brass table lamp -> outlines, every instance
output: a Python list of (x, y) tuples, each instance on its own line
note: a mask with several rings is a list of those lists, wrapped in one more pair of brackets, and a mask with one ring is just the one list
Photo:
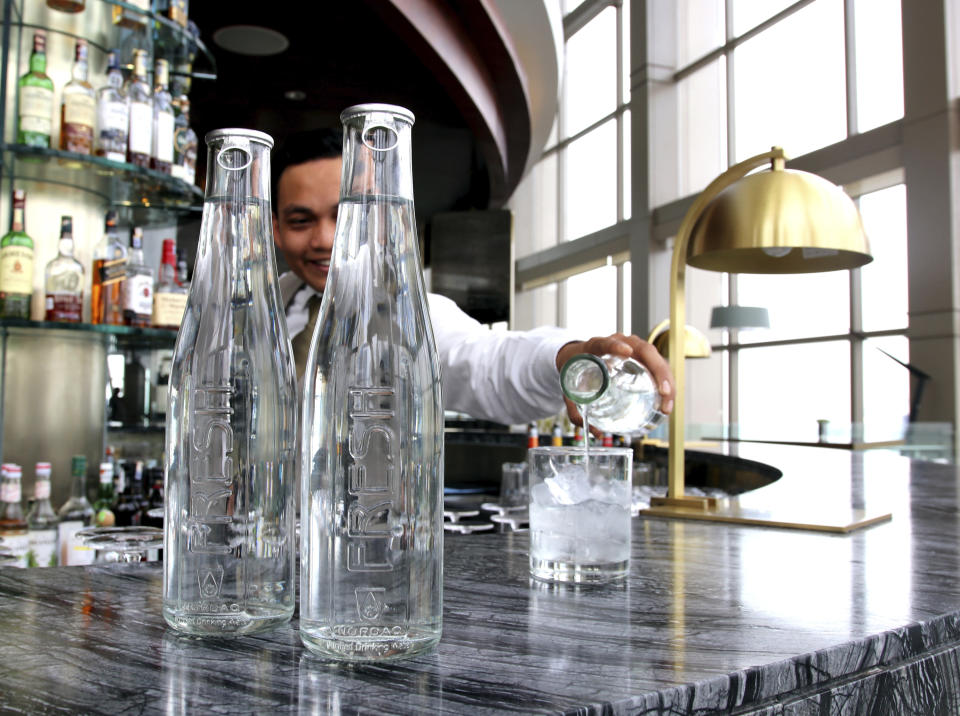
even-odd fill
[[(783, 149), (777, 147), (735, 165), (719, 176), (699, 195), (681, 222), (672, 254), (670, 293), (670, 326), (685, 326), (685, 264), (704, 269), (737, 273), (803, 273), (858, 268), (872, 260), (859, 214), (852, 200), (838, 187), (815, 175), (786, 168)], [(683, 331), (670, 331), (667, 355), (675, 381), (676, 397), (669, 419), (668, 490), (666, 498), (654, 498), (644, 514), (846, 532), (857, 527), (888, 519), (890, 515), (857, 515), (849, 524), (829, 525), (785, 523), (769, 515), (752, 516), (712, 498), (685, 495), (684, 422), (685, 345)], [(748, 174), (769, 162), (771, 170)]]

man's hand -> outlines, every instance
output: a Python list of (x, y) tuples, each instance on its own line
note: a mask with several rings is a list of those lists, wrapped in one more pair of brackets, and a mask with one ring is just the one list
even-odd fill
[[(598, 356), (608, 354), (634, 358), (648, 369), (660, 391), (661, 399), (661, 412), (668, 414), (672, 411), (675, 396), (673, 378), (668, 362), (653, 346), (637, 336), (617, 333), (606, 337), (595, 337), (585, 341), (577, 341), (565, 344), (557, 353), (556, 364), (559, 371), (572, 356), (582, 353), (590, 353)], [(582, 426), (582, 420), (576, 404), (564, 397), (569, 417), (574, 424)], [(591, 431), (598, 435), (600, 431), (592, 427)]]

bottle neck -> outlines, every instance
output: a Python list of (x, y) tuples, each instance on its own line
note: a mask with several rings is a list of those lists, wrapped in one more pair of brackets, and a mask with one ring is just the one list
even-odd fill
[(11, 223), (11, 232), (23, 233), (25, 231), (24, 226), (24, 208), (21, 206), (15, 206), (13, 212)]
[(59, 251), (60, 255), (65, 256), (72, 257), (74, 250), (74, 241), (72, 235), (61, 235), (59, 242)]
[(78, 499), (86, 499), (86, 478), (85, 474), (75, 474), (73, 477), (71, 497)]
[(45, 51), (40, 51), (34, 50), (30, 58), (30, 72), (36, 74), (45, 74), (46, 66), (47, 61)]
[(74, 63), (72, 70), (72, 80), (79, 82), (86, 82), (88, 77), (88, 64), (86, 60), (79, 60)]
[(109, 70), (107, 77), (107, 85), (117, 90), (121, 89), (123, 85), (123, 77), (122, 73), (118, 67), (114, 67)]
[(343, 175), (341, 185), (341, 201), (355, 201), (361, 197), (375, 197), (413, 200), (411, 145), (411, 119), (386, 111), (372, 111), (348, 119), (344, 123)]

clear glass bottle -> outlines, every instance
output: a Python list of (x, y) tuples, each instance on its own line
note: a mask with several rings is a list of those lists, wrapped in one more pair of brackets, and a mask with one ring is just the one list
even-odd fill
[(94, 559), (94, 551), (82, 543), (75, 535), (78, 531), (93, 524), (94, 510), (87, 497), (86, 488), (86, 472), (87, 460), (84, 455), (74, 455), (71, 463), (72, 487), (71, 496), (58, 510), (59, 522), (58, 526), (59, 564), (69, 566), (91, 564)]
[(33, 47), (29, 62), (29, 71), (18, 79), (18, 112), (17, 143), (39, 147), (50, 147), (51, 137), (53, 127), (54, 95), (54, 85), (52, 80), (46, 73), (46, 34), (42, 31), (35, 31), (33, 38)]
[(196, 181), (196, 165), (198, 146), (198, 137), (190, 125), (190, 103), (186, 95), (181, 95), (175, 102), (176, 113), (174, 135), (174, 160), (172, 170), (173, 176), (194, 185)]
[(0, 472), (0, 535), (4, 548), (16, 556), (18, 560), (13, 566), (26, 567), (29, 548), (29, 533), (21, 502), (22, 498), (22, 471), (20, 466), (12, 463), (4, 463)]
[(82, 264), (74, 258), (74, 244), (72, 222), (72, 217), (64, 215), (61, 219), (61, 226), (58, 255), (47, 264), (45, 272), (45, 321), (80, 322), (82, 318), (84, 276)]
[(174, 157), (174, 111), (171, 94), (168, 90), (169, 72), (169, 65), (167, 60), (160, 58), (155, 61), (155, 86), (153, 94), (153, 132), (150, 164), (151, 168), (166, 174), (171, 174)]
[(609, 355), (600, 357), (590, 354), (579, 354), (570, 358), (561, 369), (560, 381), (562, 390), (568, 399), (577, 404), (586, 423), (603, 431), (613, 433), (647, 433), (663, 420), (664, 414), (660, 412), (660, 394), (650, 374), (642, 364), (631, 358)]
[(173, 239), (163, 239), (162, 258), (157, 285), (154, 294), (154, 301), (152, 318), (151, 323), (155, 328), (179, 329), (186, 306), (187, 296), (187, 290), (179, 285), (176, 279), (177, 272), (175, 243)]
[[(107, 83), (97, 91), (97, 137), (95, 153), (112, 161), (126, 162), (126, 155), (130, 108), (128, 98), (123, 88), (123, 77), (120, 66), (118, 53), (115, 49), (108, 54)], [(114, 6), (115, 10), (120, 6)]]
[(104, 235), (94, 250), (92, 267), (91, 310), (91, 324), (124, 325), (121, 297), (123, 284), (126, 277), (127, 247), (120, 241), (117, 230), (117, 212), (111, 210), (106, 213)]
[(57, 531), (59, 520), (50, 503), (51, 485), (50, 480), (52, 468), (50, 462), (37, 462), (35, 468), (35, 500), (26, 517), (28, 525), (30, 547), (27, 558), (27, 566), (34, 567), (57, 566)]
[(295, 471), (297, 428), (297, 386), (291, 349), (279, 289), (272, 234), (269, 155), (273, 142), (269, 136), (253, 130), (225, 129), (211, 132), (205, 137), (208, 158), (206, 190), (195, 274), (176, 345), (170, 374), (166, 441), (164, 582), (163, 614), (168, 624), (181, 631), (201, 635), (243, 634), (268, 629), (289, 622), (295, 607)]
[(149, 327), (153, 309), (153, 299), (154, 277), (153, 271), (145, 262), (142, 246), (143, 232), (140, 227), (134, 227), (131, 233), (130, 248), (128, 253), (124, 280), (121, 289), (121, 303), (123, 308), (124, 324), (139, 327)]
[(33, 290), (34, 244), (32, 239), (25, 231), (25, 193), (21, 188), (13, 191), (12, 211), (10, 231), (0, 239), (0, 316), (29, 319), (31, 312), (31, 301)]
[(440, 369), (426, 301), (414, 216), (411, 153), (412, 114), (403, 108), (386, 105), (359, 105), (343, 111), (344, 137), (343, 172), (335, 242), (327, 283), (304, 375), (300, 470), (301, 492), (301, 573), (300, 634), (305, 646), (327, 658), (354, 661), (376, 661), (404, 657), (429, 649), (440, 640), (442, 613), (442, 507), (444, 418), (440, 393)]
[(93, 150), (93, 140), (97, 109), (96, 92), (88, 80), (88, 47), (85, 40), (78, 39), (75, 46), (75, 58), (72, 70), (72, 79), (63, 88), (61, 95), (61, 112), (60, 149), (83, 154), (91, 154)]
[(133, 52), (134, 70), (125, 88), (129, 103), (129, 115), (127, 161), (141, 167), (149, 168), (152, 149), (153, 121), (153, 99), (151, 89), (147, 79), (147, 51), (138, 49)]

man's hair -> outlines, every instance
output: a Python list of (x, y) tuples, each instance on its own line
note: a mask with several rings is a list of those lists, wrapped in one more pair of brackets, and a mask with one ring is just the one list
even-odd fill
[[(322, 128), (297, 132), (287, 136), (281, 144), (274, 150), (271, 163), (272, 169), (272, 196), (275, 203), (279, 180), (282, 174), (287, 168), (318, 159), (336, 158), (341, 156), (343, 140), (341, 130), (332, 128)], [(274, 202), (274, 213), (276, 213), (276, 206)]]

